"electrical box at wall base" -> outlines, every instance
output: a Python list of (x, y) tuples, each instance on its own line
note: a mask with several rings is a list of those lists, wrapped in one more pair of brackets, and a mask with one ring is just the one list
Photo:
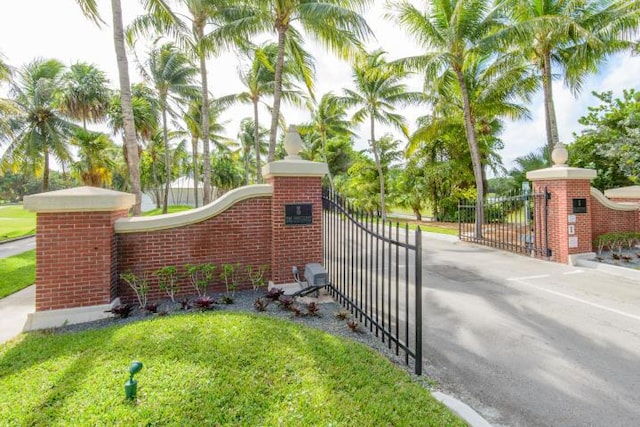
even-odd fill
[(328, 284), (327, 272), (321, 264), (317, 263), (310, 263), (305, 265), (305, 269), (304, 273), (305, 279), (308, 283), (309, 286), (322, 286)]

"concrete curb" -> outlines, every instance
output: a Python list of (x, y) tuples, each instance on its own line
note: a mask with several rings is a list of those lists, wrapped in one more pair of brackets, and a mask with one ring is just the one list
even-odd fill
[(440, 392), (433, 392), (432, 394), (434, 398), (445, 405), (464, 420), (472, 427), (493, 427), (485, 419), (469, 406), (457, 399)]
[(583, 258), (577, 258), (575, 261), (575, 265), (581, 267), (598, 270), (598, 271), (614, 275), (619, 276), (638, 281), (640, 281), (640, 270), (637, 270), (620, 266), (617, 266), (605, 263), (598, 262)]
[(37, 236), (34, 234), (29, 234), (31, 235), (22, 236), (5, 240), (0, 241), (0, 246), (4, 244), (22, 240), (34, 237)]

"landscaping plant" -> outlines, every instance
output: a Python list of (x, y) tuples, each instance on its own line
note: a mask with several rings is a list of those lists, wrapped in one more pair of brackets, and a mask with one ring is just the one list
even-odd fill
[(165, 266), (155, 271), (154, 274), (158, 277), (158, 281), (160, 289), (164, 291), (170, 298), (172, 302), (175, 302), (175, 294), (179, 291), (179, 287), (177, 269), (175, 266)]
[(216, 267), (214, 264), (209, 263), (199, 264), (200, 265), (186, 264), (185, 268), (192, 284), (198, 295), (199, 296), (205, 296), (207, 293), (207, 287), (213, 278)]
[(220, 274), (220, 278), (224, 280), (226, 289), (226, 293), (225, 298), (226, 303), (232, 303), (235, 292), (238, 288), (239, 284), (239, 273), (241, 270), (241, 263), (226, 263), (222, 265), (222, 270)]
[(269, 304), (269, 301), (263, 298), (258, 298), (254, 303), (254, 308), (259, 312), (265, 312)]
[(347, 326), (352, 330), (350, 331), (356, 332), (358, 331), (359, 325), (358, 321), (354, 318), (352, 318), (347, 321)]
[(131, 272), (125, 272), (120, 275), (120, 278), (126, 282), (129, 286), (135, 293), (139, 303), (139, 308), (144, 309), (147, 304), (147, 299), (149, 290), (148, 279), (147, 281), (146, 273), (141, 276), (137, 276), (137, 275)]
[(269, 266), (267, 265), (261, 265), (255, 267), (251, 265), (246, 265), (246, 272), (252, 285), (254, 292), (265, 285), (266, 281), (264, 276)]
[(307, 314), (310, 316), (317, 316), (319, 315), (320, 307), (316, 302), (309, 302), (311, 303), (307, 304)]
[(202, 310), (208, 310), (213, 309), (213, 305), (215, 304), (215, 300), (212, 298), (208, 296), (204, 295), (205, 296), (200, 296), (194, 300), (192, 301), (193, 306)]
[(273, 288), (269, 289), (265, 296), (267, 298), (273, 301), (277, 301), (280, 297), (280, 296), (284, 294), (284, 290), (277, 288)]
[(130, 314), (133, 309), (133, 305), (129, 304), (120, 304), (113, 307), (109, 310), (104, 311), (107, 312), (114, 314), (116, 318), (121, 318), (123, 319), (129, 317)]

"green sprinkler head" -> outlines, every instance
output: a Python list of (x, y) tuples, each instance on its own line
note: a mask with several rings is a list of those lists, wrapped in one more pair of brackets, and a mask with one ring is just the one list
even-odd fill
[(138, 361), (133, 361), (129, 369), (130, 376), (129, 380), (125, 384), (125, 395), (128, 400), (132, 400), (135, 399), (137, 392), (137, 381), (132, 377), (141, 370), (143, 366), (142, 362)]

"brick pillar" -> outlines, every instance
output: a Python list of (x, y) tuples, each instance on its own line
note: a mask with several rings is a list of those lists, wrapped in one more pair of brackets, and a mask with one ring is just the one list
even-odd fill
[(293, 283), (292, 266), (297, 266), (303, 278), (305, 263), (323, 263), (322, 232), (322, 177), (329, 171), (326, 164), (301, 160), (295, 154), (291, 154), (295, 149), (289, 151), (290, 155), (285, 160), (269, 163), (262, 170), (267, 183), (273, 186), (273, 191), (271, 212), (272, 242), (271, 280), (275, 284)]
[[(544, 236), (548, 236), (548, 245), (551, 250), (551, 260), (562, 263), (569, 263), (571, 255), (587, 253), (592, 252), (591, 191), (591, 180), (596, 177), (596, 171), (587, 169), (573, 168), (565, 166), (555, 166), (550, 168), (534, 171), (527, 173), (527, 178), (533, 182), (533, 188), (536, 193), (543, 193), (545, 188), (551, 193), (548, 203), (548, 223), (546, 231), (543, 224), (536, 224), (535, 237), (544, 241)], [(543, 218), (537, 213), (536, 218)], [(541, 209), (542, 203), (536, 208)]]
[[(36, 256), (36, 312), (50, 312), (42, 322), (32, 319), (33, 329), (58, 325), (60, 315), (66, 322), (86, 321), (88, 317), (105, 317), (97, 313), (117, 297), (116, 242), (114, 230), (114, 224), (117, 219), (126, 216), (135, 199), (131, 194), (91, 187), (81, 187), (72, 189), (44, 193), (24, 197), (24, 208), (37, 213)], [(92, 315), (86, 307), (97, 307)], [(83, 314), (77, 319), (78, 312)]]

